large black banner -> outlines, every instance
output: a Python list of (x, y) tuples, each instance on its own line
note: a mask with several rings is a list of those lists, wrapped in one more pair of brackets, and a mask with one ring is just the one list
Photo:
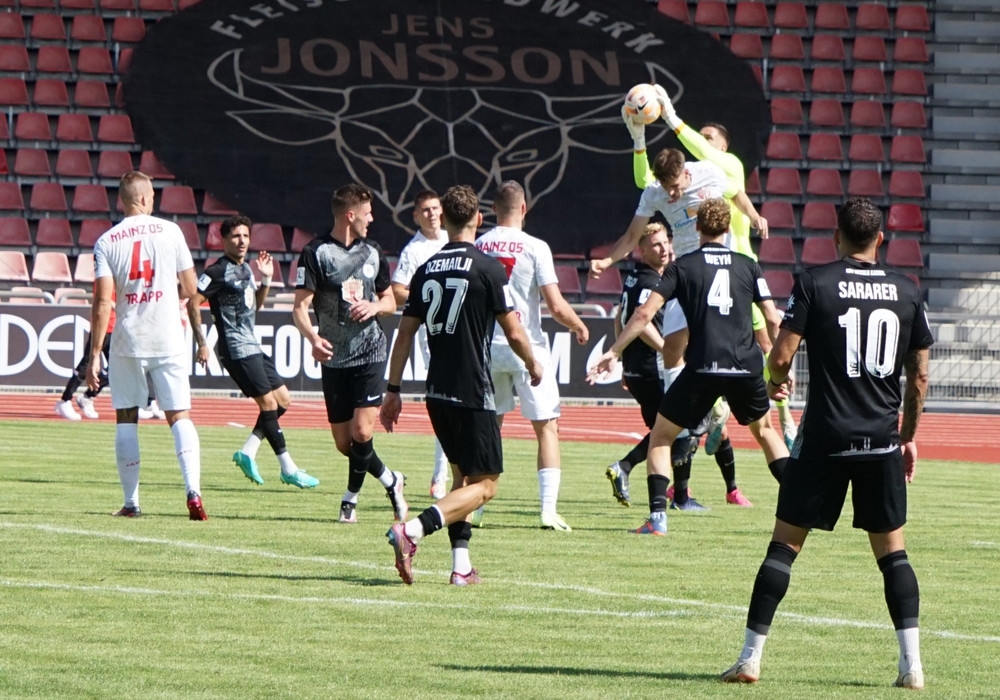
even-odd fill
[[(60, 306), (10, 305), (4, 304), (0, 313), (0, 385), (12, 387), (62, 388), (86, 350), (84, 343), (89, 327), (88, 309)], [(612, 319), (588, 318), (587, 322), (591, 332), (591, 341), (585, 346), (578, 345), (572, 334), (548, 318), (544, 318), (543, 327), (548, 336), (552, 357), (551, 371), (555, 372), (563, 398), (592, 399), (625, 398), (629, 396), (620, 386), (620, 371), (601, 385), (589, 386), (584, 380), (587, 368), (595, 362), (614, 337)], [(311, 349), (293, 324), (290, 312), (261, 310), (257, 314), (256, 334), (266, 352), (274, 359), (277, 370), (291, 390), (321, 392), (320, 367), (311, 357)], [(178, 329), (178, 333), (186, 333), (190, 348), (189, 363), (192, 390), (237, 390), (212, 352), (207, 369), (194, 362), (194, 348), (189, 329)], [(427, 366), (416, 347), (404, 372), (403, 393), (423, 393)], [(213, 350), (218, 334), (206, 310), (203, 319), (203, 330)], [(390, 338), (394, 341), (399, 315), (383, 319), (383, 327)]]
[[(732, 132), (732, 148), (750, 173), (759, 161), (770, 120), (762, 92), (748, 65), (710, 35), (668, 18), (640, 0), (409, 0), (269, 0), (251, 5), (243, 0), (204, 0), (152, 26), (134, 54), (124, 87), (126, 106), (142, 146), (154, 150), (175, 175), (257, 219), (319, 232), (329, 228), (331, 191), (351, 181), (371, 187), (377, 198), (372, 236), (390, 251), (399, 251), (412, 227), (412, 200), (417, 191), (467, 183), (478, 191), (487, 211), (496, 186), (506, 178), (521, 181), (529, 197), (528, 231), (547, 240), (555, 252), (584, 252), (592, 245), (617, 239), (632, 217), (639, 195), (632, 182), (631, 140), (618, 115), (625, 93), (636, 82), (664, 84), (682, 117), (697, 126), (707, 121), (724, 123)], [(663, 121), (646, 129), (650, 153), (678, 142)]]

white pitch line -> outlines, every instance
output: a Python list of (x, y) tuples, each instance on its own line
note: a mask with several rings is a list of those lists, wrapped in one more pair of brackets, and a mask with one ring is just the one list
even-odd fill
[(989, 541), (972, 541), (970, 546), (977, 547), (992, 548), (997, 547), (997, 543)]
[(241, 428), (245, 428), (246, 426), (240, 423), (231, 421), (226, 423), (227, 426), (232, 427)]
[[(541, 606), (494, 606), (500, 609), (516, 612), (544, 612), (558, 614), (631, 618), (673, 617), (692, 614), (690, 608), (699, 608), (739, 616), (745, 614), (746, 608), (742, 606), (687, 599), (679, 599), (649, 594), (628, 594), (585, 586), (529, 581), (510, 580), (497, 583), (545, 590), (566, 591), (607, 598), (621, 598), (684, 607), (689, 609), (658, 612), (630, 612), (595, 609), (572, 609)], [(213, 552), (224, 555), (253, 556), (267, 559), (324, 564), (383, 571), (391, 568), (369, 562), (348, 561), (320, 556), (302, 556), (255, 550), (98, 531), (92, 531), (35, 524), (0, 522), (0, 528), (37, 530), (54, 534), (101, 538)], [(443, 604), (342, 597), (301, 597), (241, 594), (224, 594), (208, 591), (162, 591), (141, 588), (84, 586), (42, 582), (22, 582), (0, 579), (0, 585), (8, 587), (27, 587), (149, 595), (196, 595), (295, 602), (324, 602), (332, 604), (403, 605), (418, 607), (453, 607), (457, 609), (481, 609), (478, 605)], [(778, 611), (779, 617), (815, 625), (888, 630), (893, 628), (887, 624), (838, 618), (809, 616), (792, 612)], [(1000, 636), (966, 634), (947, 630), (933, 630), (921, 628), (922, 635), (961, 641), (1000, 643)], [(448, 572), (413, 570), (424, 575), (448, 576)]]

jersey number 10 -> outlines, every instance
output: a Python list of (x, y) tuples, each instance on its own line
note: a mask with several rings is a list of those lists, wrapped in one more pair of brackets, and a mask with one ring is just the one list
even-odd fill
[(838, 317), (839, 325), (846, 330), (846, 368), (848, 377), (860, 377), (862, 364), (869, 373), (878, 378), (888, 377), (894, 371), (899, 338), (900, 323), (897, 315), (889, 309), (875, 309), (868, 318), (867, 327), (867, 339), (863, 361), (861, 355), (860, 341), (861, 335), (861, 310), (856, 307), (850, 307), (845, 314)]

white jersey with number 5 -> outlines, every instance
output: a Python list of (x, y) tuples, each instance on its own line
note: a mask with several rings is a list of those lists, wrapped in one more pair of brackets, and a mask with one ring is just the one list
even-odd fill
[(169, 357), (183, 352), (186, 347), (179, 304), (178, 273), (193, 267), (193, 261), (182, 232), (173, 222), (147, 215), (136, 215), (127, 218), (101, 235), (94, 248), (96, 278), (112, 277), (115, 291), (117, 324), (112, 336), (111, 355), (129, 357)]

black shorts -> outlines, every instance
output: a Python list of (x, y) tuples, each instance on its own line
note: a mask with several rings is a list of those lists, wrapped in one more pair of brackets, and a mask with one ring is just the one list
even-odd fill
[(797, 527), (832, 531), (841, 513), (849, 483), (854, 511), (853, 527), (875, 533), (891, 532), (903, 526), (906, 520), (907, 498), (905, 477), (901, 450), (871, 459), (820, 457), (794, 457), (789, 459), (781, 480), (776, 513), (777, 518)]
[(330, 368), (322, 365), (322, 386), (329, 423), (334, 424), (346, 422), (352, 419), (356, 408), (360, 408), (381, 406), (385, 387), (384, 377), (386, 362), (383, 361), (345, 368)]
[(246, 397), (255, 398), (263, 396), (274, 390), (284, 386), (284, 381), (278, 374), (272, 359), (266, 355), (261, 353), (238, 359), (220, 358), (220, 362)]
[(685, 367), (668, 389), (663, 398), (659, 411), (663, 416), (675, 424), (696, 431), (719, 397), (725, 397), (739, 424), (744, 426), (758, 420), (770, 411), (770, 403), (762, 375), (726, 375), (699, 373)]
[(662, 381), (658, 376), (654, 378), (650, 377), (629, 376), (625, 378), (628, 390), (638, 403), (640, 408), (642, 418), (646, 427), (651, 429), (654, 425), (659, 408), (663, 399), (664, 394)]
[(463, 476), (499, 474), (503, 472), (503, 462), (501, 436), (496, 413), (488, 410), (478, 410), (460, 407), (443, 401), (428, 399), (426, 403), (427, 411), (437, 438), (450, 463), (457, 465)]

